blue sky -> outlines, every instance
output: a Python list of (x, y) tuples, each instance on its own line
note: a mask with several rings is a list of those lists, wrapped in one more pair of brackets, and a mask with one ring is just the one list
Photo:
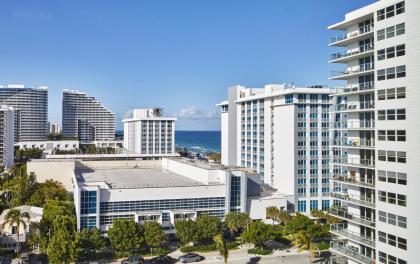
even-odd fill
[(177, 129), (186, 130), (218, 130), (220, 126), (215, 104), (226, 98), (228, 86), (239, 84), (256, 88), (268, 83), (293, 82), (297, 85), (324, 84), (335, 85), (326, 79), (333, 67), (327, 63), (329, 55), (333, 50), (327, 47), (329, 37), (334, 34), (326, 29), (328, 25), (343, 20), (345, 13), (375, 1), (372, 0), (187, 0), (109, 0), (105, 1), (65, 0), (0, 0), (2, 19), (0, 25), (0, 84), (23, 84), (31, 86), (45, 85), (49, 87), (49, 116), (51, 121), (61, 123), (61, 89), (77, 89), (95, 97), (117, 114), (117, 128), (121, 127), (121, 119), (130, 109), (154, 106), (164, 107), (166, 115), (178, 115)]

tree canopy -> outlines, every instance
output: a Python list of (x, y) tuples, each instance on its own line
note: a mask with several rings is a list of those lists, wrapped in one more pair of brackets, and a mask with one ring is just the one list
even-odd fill
[(124, 219), (115, 219), (112, 226), (108, 231), (108, 237), (110, 241), (112, 248), (117, 251), (122, 252), (135, 252), (140, 250), (144, 243), (143, 234), (141, 227), (136, 223), (132, 220)]

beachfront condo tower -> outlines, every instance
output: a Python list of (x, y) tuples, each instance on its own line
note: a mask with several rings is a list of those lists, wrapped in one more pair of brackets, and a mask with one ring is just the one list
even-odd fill
[(420, 170), (420, 48), (420, 0), (382, 0), (346, 14), (344, 20), (328, 27), (341, 33), (330, 40), (330, 45), (334, 52), (329, 61), (342, 71), (331, 72), (330, 80), (339, 80), (346, 85), (337, 89), (332, 98), (334, 105), (331, 110), (331, 157), (331, 178), (335, 186), (332, 196), (342, 203), (330, 212), (345, 222), (341, 224), (333, 225), (330, 232), (338, 237), (332, 244), (331, 250), (336, 256), (333, 261), (337, 263), (396, 263), (400, 264), (418, 263), (418, 251), (420, 247), (420, 178), (418, 174)]
[(329, 165), (329, 125), (330, 89), (323, 86), (300, 87), (281, 85), (267, 85), (263, 88), (248, 88), (241, 86), (235, 86), (228, 89), (228, 100), (218, 104), (221, 110), (221, 145), (222, 165), (247, 167), (256, 171), (264, 182), (281, 193), (294, 196), (293, 210), (307, 213), (314, 209), (323, 210), (328, 210), (333, 203), (330, 196)]

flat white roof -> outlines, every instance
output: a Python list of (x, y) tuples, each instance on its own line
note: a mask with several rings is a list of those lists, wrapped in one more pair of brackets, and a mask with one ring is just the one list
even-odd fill
[(121, 189), (146, 188), (184, 187), (197, 186), (205, 184), (166, 170), (155, 168), (143, 168), (135, 169), (132, 168), (128, 169), (98, 169), (83, 171), (76, 171), (78, 183), (89, 185), (96, 185), (96, 183), (105, 182), (110, 188)]

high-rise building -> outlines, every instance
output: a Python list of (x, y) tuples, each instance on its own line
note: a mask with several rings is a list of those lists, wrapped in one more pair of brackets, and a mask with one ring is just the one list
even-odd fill
[(13, 164), (14, 156), (14, 111), (12, 107), (4, 106), (6, 105), (1, 105), (0, 108), (0, 166), (4, 166), (6, 168), (11, 168)]
[(331, 227), (331, 232), (339, 238), (332, 243), (331, 251), (339, 256), (333, 260), (337, 263), (395, 263), (402, 264), (418, 262), (417, 250), (420, 246), (420, 215), (418, 211), (420, 202), (419, 186), (420, 130), (420, 91), (418, 87), (420, 80), (420, 0), (382, 0), (346, 14), (344, 20), (329, 27), (329, 29), (342, 31), (340, 35), (331, 39), (329, 45), (337, 50), (331, 57), (331, 63), (345, 64), (342, 72), (333, 72), (330, 79), (347, 81), (346, 86), (337, 89), (333, 97), (335, 105), (331, 112), (331, 119), (335, 121), (331, 128), (332, 144), (331, 177), (335, 187), (332, 195), (342, 205), (332, 209), (331, 213), (345, 222)]
[(76, 91), (63, 90), (62, 113), (62, 135), (66, 138), (76, 138), (82, 142), (89, 142), (97, 140), (115, 140), (115, 114), (113, 113), (93, 97), (89, 96), (85, 93)]
[(175, 155), (175, 124), (176, 118), (162, 116), (163, 109), (159, 108), (152, 108), (150, 109), (134, 109), (132, 112), (132, 117), (123, 120), (124, 128), (124, 148), (132, 153), (137, 153), (146, 156), (156, 157), (161, 156), (171, 156)]
[(314, 209), (325, 210), (330, 209), (329, 154), (329, 125), (330, 89), (322, 86), (316, 86), (303, 88), (281, 85), (267, 85), (263, 88), (248, 88), (241, 86), (234, 86), (229, 89), (228, 100), (219, 104), (221, 111), (221, 143), (222, 164), (226, 165), (248, 167), (258, 172), (264, 182), (282, 193), (294, 196), (294, 210), (307, 213)]
[(29, 88), (22, 85), (7, 85), (5, 86), (0, 86), (0, 105), (6, 105), (14, 108), (15, 124), (15, 142), (28, 141), (37, 141), (46, 140), (48, 132), (48, 92), (47, 87)]
[(57, 135), (61, 133), (61, 126), (59, 124), (55, 124), (53, 123), (49, 125), (49, 133), (55, 135)]

